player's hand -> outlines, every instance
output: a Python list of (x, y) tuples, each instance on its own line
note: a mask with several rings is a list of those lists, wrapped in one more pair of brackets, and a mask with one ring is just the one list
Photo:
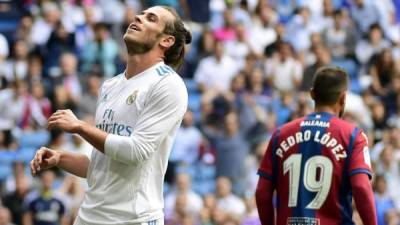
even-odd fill
[(49, 118), (48, 123), (48, 129), (50, 129), (57, 128), (67, 132), (73, 133), (77, 133), (82, 122), (79, 120), (77, 118), (73, 113), (72, 111), (68, 109), (69, 110), (58, 110)]
[(36, 175), (39, 171), (47, 169), (52, 167), (57, 166), (60, 160), (60, 152), (55, 151), (45, 147), (41, 147), (36, 153), (33, 159), (31, 160), (30, 165), (31, 172), (32, 176), (36, 176)]

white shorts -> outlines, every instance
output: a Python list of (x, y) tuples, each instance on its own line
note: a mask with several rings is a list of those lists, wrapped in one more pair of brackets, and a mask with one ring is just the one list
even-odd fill
[[(146, 222), (138, 223), (126, 224), (122, 224), (125, 225), (164, 225), (164, 218), (161, 218), (159, 219)], [(80, 219), (78, 215), (75, 220), (73, 225), (90, 225), (88, 224), (87, 224)], [(111, 224), (113, 224), (111, 220), (110, 223)]]

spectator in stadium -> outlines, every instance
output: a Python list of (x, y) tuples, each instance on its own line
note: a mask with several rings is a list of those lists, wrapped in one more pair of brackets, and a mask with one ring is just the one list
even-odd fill
[(70, 33), (67, 29), (65, 24), (62, 21), (56, 24), (49, 38), (43, 51), (44, 51), (43, 55), (45, 56), (45, 64), (44, 66), (46, 70), (51, 70), (58, 65), (60, 59), (64, 52), (75, 52), (75, 37), (74, 33)]
[(387, 182), (385, 176), (379, 175), (375, 177), (374, 185), (375, 197), (376, 205), (377, 217), (378, 221), (378, 225), (383, 225), (387, 224), (385, 221), (385, 217), (386, 213), (387, 213), (395, 207), (393, 199), (391, 198), (387, 189)]
[(25, 107), (26, 102), (24, 97), (26, 93), (26, 84), (22, 81), (15, 81), (11, 83), (10, 88), (0, 90), (0, 130), (10, 130), (16, 126), (18, 126), (21, 121)]
[(226, 177), (218, 177), (216, 183), (217, 203), (217, 209), (221, 211), (227, 217), (226, 220), (230, 220), (237, 224), (241, 224), (241, 223), (246, 211), (245, 205), (241, 198), (232, 193), (231, 181)]
[(212, 136), (212, 143), (214, 143), (216, 151), (216, 176), (218, 177), (222, 176), (231, 179), (234, 192), (238, 194), (243, 194), (245, 182), (245, 169), (244, 160), (249, 151), (250, 146), (249, 139), (249, 134), (252, 124), (240, 123), (237, 112), (231, 111), (224, 116), (224, 126), (221, 134), (217, 133)]
[(350, 10), (351, 10), (351, 16), (359, 33), (359, 36), (362, 36), (367, 33), (370, 29), (371, 25), (379, 23), (380, 17), (378, 9), (377, 9), (375, 4), (370, 1), (364, 0), (354, 0), (354, 2), (352, 2)]
[(316, 59), (315, 63), (305, 68), (303, 74), (302, 82), (300, 88), (301, 91), (307, 92), (311, 89), (312, 85), (312, 83), (315, 73), (319, 68), (323, 66), (327, 66), (331, 64), (331, 56), (329, 51), (324, 46), (320, 45), (314, 49), (314, 51)]
[(208, 57), (212, 55), (215, 49), (215, 46), (216, 40), (211, 29), (207, 27), (204, 27), (201, 34), (199, 38), (197, 49), (197, 57), (200, 62), (203, 58), (204, 58)]
[(199, 224), (202, 225), (213, 225), (211, 218), (211, 213), (210, 209), (206, 208), (203, 208), (200, 215), (200, 220)]
[(78, 106), (79, 111), (78, 114), (81, 118), (94, 117), (98, 98), (101, 85), (101, 77), (95, 74), (89, 74), (89, 75), (85, 77), (86, 83), (85, 88), (83, 88), (83, 93)]
[(264, 71), (262, 69), (258, 68), (254, 68), (254, 69), (248, 78), (248, 88), (247, 90), (249, 95), (253, 97), (253, 98), (257, 103), (258, 104), (267, 107), (269, 102), (272, 95), (272, 90), (270, 86), (267, 83), (265, 79)]
[(390, 86), (389, 91), (385, 98), (383, 99), (388, 118), (388, 123), (392, 123), (394, 125), (392, 126), (396, 126), (400, 127), (400, 120), (396, 119), (396, 117), (398, 117), (400, 110), (400, 75), (398, 74), (392, 78)]
[(83, 73), (87, 73), (91, 71), (95, 71), (95, 72), (103, 75), (107, 78), (111, 77), (116, 73), (115, 60), (118, 54), (117, 44), (114, 40), (110, 38), (109, 29), (109, 25), (99, 22), (94, 25), (94, 40), (91, 41), (85, 44), (85, 46), (83, 49), (81, 58), (83, 63), (82, 68)]
[(191, 215), (188, 211), (189, 208), (187, 200), (188, 196), (183, 193), (181, 193), (176, 196), (176, 200), (175, 200), (173, 209), (172, 213), (168, 214), (169, 213), (166, 214), (165, 223), (167, 225), (184, 225), (184, 221), (188, 218), (189, 218), (193, 219), (193, 215)]
[(385, 223), (388, 225), (396, 225), (400, 223), (400, 218), (398, 213), (395, 208), (388, 210), (385, 214)]
[(26, 44), (27, 42), (28, 48), (29, 50), (33, 50), (35, 48), (35, 44), (32, 41), (32, 28), (34, 21), (34, 20), (33, 16), (29, 14), (25, 14), (20, 18), (20, 22), (13, 38), (14, 42), (16, 40), (23, 40)]
[(53, 97), (54, 95), (53, 104), (53, 110), (68, 109), (75, 111), (77, 106), (75, 102), (72, 99), (65, 87), (61, 86), (62, 85), (58, 85), (53, 87)]
[(179, 199), (180, 197), (185, 198), (185, 204), (184, 211), (191, 216), (197, 220), (200, 218), (200, 214), (203, 207), (203, 203), (202, 198), (191, 189), (191, 178), (189, 174), (183, 173), (176, 173), (176, 179), (175, 186), (172, 191), (167, 194), (165, 198), (165, 213), (170, 215), (177, 210), (176, 208), (177, 204), (183, 199)]
[(67, 52), (62, 54), (60, 58), (60, 62), (61, 74), (53, 78), (53, 86), (59, 86), (63, 87), (66, 92), (67, 96), (67, 101), (74, 105), (78, 104), (82, 94), (82, 89), (79, 78), (78, 69), (78, 60), (76, 56), (71, 53)]
[(12, 222), (18, 225), (22, 224), (22, 220), (23, 214), (25, 210), (24, 201), (28, 194), (30, 190), (30, 187), (28, 179), (26, 175), (24, 174), (15, 174), (15, 191), (12, 192), (6, 195), (3, 199), (3, 205), (9, 209), (12, 215)]
[(388, 128), (387, 120), (387, 116), (383, 102), (379, 100), (375, 100), (370, 106), (371, 112), (371, 116), (373, 124), (375, 140), (379, 140), (383, 138), (383, 131)]
[(297, 14), (294, 15), (290, 21), (287, 26), (287, 33), (286, 37), (288, 41), (296, 52), (300, 53), (300, 54), (310, 48), (311, 45), (310, 40), (310, 35), (314, 32), (318, 30), (314, 27), (310, 17), (310, 9), (306, 7), (302, 7), (297, 10)]
[(68, 176), (65, 176), (64, 180), (61, 186), (57, 191), (57, 194), (60, 196), (63, 201), (65, 205), (66, 210), (68, 211), (71, 216), (71, 218), (76, 218), (80, 206), (83, 200), (84, 196), (84, 191), (85, 191), (80, 181), (79, 177), (74, 176), (70, 175), (66, 175)]
[(23, 216), (23, 225), (40, 225), (44, 224), (55, 225), (69, 225), (69, 220), (67, 214), (66, 208), (64, 203), (60, 200), (61, 198), (55, 195), (53, 188), (53, 183), (55, 179), (55, 173), (51, 170), (41, 171), (40, 177), (41, 181), (41, 188), (40, 192), (33, 193), (27, 200), (27, 207), (25, 212)]
[(231, 56), (234, 59), (242, 66), (244, 63), (246, 57), (251, 51), (251, 49), (248, 40), (248, 35), (246, 32), (246, 27), (244, 27), (244, 24), (240, 23), (236, 23), (235, 26), (236, 39), (228, 42), (226, 42), (225, 47), (227, 55)]
[(46, 44), (50, 37), (51, 33), (59, 22), (61, 21), (61, 17), (62, 13), (57, 3), (49, 1), (47, 1), (42, 3), (40, 9), (41, 9), (43, 16), (38, 18), (34, 21), (30, 35), (31, 35), (31, 39), (34, 44), (38, 46), (43, 46)]
[(67, 136), (69, 137), (66, 142), (63, 143), (62, 148), (63, 149), (67, 149), (70, 151), (79, 153), (84, 154), (88, 157), (92, 156), (91, 155), (92, 149), (93, 147), (86, 141), (80, 136), (76, 134), (74, 134)]
[(241, 71), (232, 79), (230, 87), (230, 91), (235, 95), (242, 95), (246, 88), (246, 76), (244, 73), (244, 71)]
[[(9, 55), (9, 46), (8, 42), (6, 38), (3, 34), (0, 34), (0, 63), (1, 67), (4, 67), (4, 63)], [(4, 77), (4, 72), (2, 68), (0, 71), (0, 88), (4, 85), (1, 85), (3, 81)]]
[(47, 122), (47, 120), (50, 116), (52, 112), (51, 104), (49, 100), (45, 95), (45, 91), (42, 84), (36, 82), (31, 87), (30, 94), (25, 97), (25, 107), (22, 119), (20, 123), (21, 128), (25, 129), (29, 129), (44, 128)]
[(282, 42), (279, 46), (279, 53), (276, 57), (268, 59), (265, 63), (266, 76), (270, 83), (272, 84), (273, 88), (279, 91), (296, 91), (301, 83), (302, 76), (303, 70), (301, 63), (293, 57), (293, 50), (290, 44), (286, 42)]
[(50, 132), (50, 137), (49, 141), (47, 145), (49, 148), (60, 149), (62, 149), (66, 143), (66, 135), (64, 131), (60, 129), (52, 129)]
[[(363, 131), (346, 121), (340, 119), (343, 115), (346, 102), (346, 94), (348, 87), (348, 74), (343, 70), (336, 67), (322, 67), (316, 73), (310, 93), (315, 105), (314, 112), (306, 116), (292, 121), (276, 129), (272, 135), (258, 173), (260, 177), (257, 187), (256, 194), (257, 206), (262, 224), (274, 224), (274, 213), (273, 195), (276, 189), (277, 195), (281, 202), (277, 208), (277, 224), (288, 222), (293, 223), (319, 223), (323, 224), (352, 223), (351, 199), (353, 194), (357, 208), (364, 224), (377, 225), (373, 193), (369, 180), (371, 176), (371, 166), (367, 139)], [(333, 147), (328, 147), (327, 142), (332, 140), (346, 150), (342, 150), (342, 157), (332, 151)], [(318, 180), (316, 174), (320, 171), (327, 173), (320, 176), (327, 179), (326, 181)], [(318, 189), (319, 194), (313, 194), (317, 181), (322, 182)], [(341, 201), (342, 196), (348, 196), (348, 201)], [(321, 191), (324, 187), (326, 191), (322, 199)], [(295, 140), (295, 134), (303, 139)], [(333, 189), (341, 191), (338, 192), (328, 192)], [(342, 186), (345, 179), (347, 187)], [(343, 209), (348, 209), (347, 213), (343, 213)], [(320, 141), (324, 135), (324, 142)], [(298, 198), (300, 192), (302, 197)], [(338, 173), (333, 171), (342, 171)]]
[(231, 80), (236, 74), (238, 71), (238, 66), (234, 60), (224, 52), (224, 43), (221, 41), (216, 41), (215, 46), (214, 54), (203, 59), (199, 63), (194, 75), (194, 79), (197, 83), (200, 90), (204, 92), (209, 90), (224, 91), (228, 90)]
[(207, 24), (210, 20), (211, 15), (212, 11), (210, 8), (210, 4), (211, 0), (205, 0), (201, 1), (193, 0), (181, 0), (181, 5), (185, 19), (189, 19), (194, 22), (194, 23), (203, 25)]
[(28, 48), (27, 43), (22, 40), (17, 40), (13, 45), (13, 57), (6, 61), (5, 66), (1, 69), (4, 71), (4, 75), (7, 81), (9, 82), (17, 80), (23, 80), (26, 78), (28, 71)]
[(298, 56), (298, 60), (300, 61), (304, 68), (316, 62), (315, 49), (319, 47), (318, 46), (324, 46), (322, 38), (319, 32), (312, 32), (310, 36), (310, 48), (304, 51)]
[(250, 27), (252, 24), (251, 14), (249, 10), (249, 5), (247, 1), (240, 1), (239, 3), (235, 5), (235, 3), (233, 2), (227, 4), (228, 9), (232, 9), (233, 17), (236, 24), (243, 24), (245, 28), (246, 27)]
[(186, 112), (183, 119), (181, 127), (179, 128), (177, 132), (175, 141), (171, 151), (168, 166), (166, 177), (166, 181), (172, 183), (170, 182), (174, 180), (176, 172), (183, 171), (189, 171), (193, 168), (193, 164), (198, 160), (199, 156), (199, 149), (202, 142), (202, 135), (199, 129), (194, 124), (193, 112), (189, 108)]
[(40, 83), (44, 86), (45, 90), (44, 94), (48, 97), (48, 94), (51, 92), (52, 88), (51, 80), (44, 76), (43, 69), (43, 64), (42, 60), (41, 55), (35, 54), (31, 54), (29, 57), (28, 64), (28, 68), (26, 80), (28, 87), (28, 88), (32, 88), (32, 86), (36, 83)]
[(12, 223), (12, 217), (9, 209), (4, 207), (0, 206), (0, 225), (14, 225), (16, 224)]
[(96, 10), (94, 6), (88, 6), (84, 8), (84, 22), (80, 24), (77, 24), (75, 31), (75, 42), (77, 51), (79, 56), (80, 56), (86, 44), (90, 43), (94, 38), (94, 34), (93, 27), (94, 27), (96, 23), (98, 18), (96, 18)]
[[(31, 161), (31, 169), (33, 176), (41, 170), (56, 166), (75, 175), (88, 179), (89, 187), (74, 224), (88, 224), (111, 223), (115, 224), (138, 223), (142, 222), (158, 224), (163, 223), (163, 187), (163, 183), (167, 162), (176, 132), (182, 120), (187, 107), (187, 91), (183, 82), (171, 67), (178, 68), (183, 62), (185, 51), (185, 44), (191, 43), (191, 33), (185, 28), (183, 23), (176, 11), (164, 6), (157, 6), (145, 10), (136, 16), (124, 35), (125, 43), (128, 51), (126, 71), (107, 81), (102, 86), (96, 113), (96, 127), (76, 118), (70, 110), (59, 110), (51, 116), (48, 123), (48, 129), (58, 128), (67, 132), (78, 134), (94, 146), (90, 161), (86, 155), (59, 150), (54, 150), (42, 147)], [(107, 198), (104, 202), (104, 188), (107, 189)]]
[(339, 59), (343, 59), (353, 54), (355, 43), (354, 31), (345, 23), (344, 18), (344, 11), (339, 9), (334, 12), (333, 17), (333, 25), (326, 28), (322, 33), (323, 37), (324, 43), (331, 53), (333, 58)]
[(393, 58), (391, 49), (386, 48), (388, 49), (384, 49), (374, 57), (372, 59), (371, 65), (369, 69), (369, 73), (372, 79), (372, 87), (371, 87), (375, 94), (379, 96), (384, 97), (389, 94), (390, 88), (391, 88), (391, 84), (395, 76), (399, 74), (400, 70), (399, 66)]
[(246, 212), (241, 224), (244, 225), (261, 225), (261, 223), (258, 214), (256, 203), (254, 195), (250, 195), (252, 196), (245, 196), (244, 201), (246, 208)]
[(249, 35), (248, 40), (251, 47), (252, 52), (253, 52), (259, 57), (261, 57), (264, 51), (265, 47), (273, 43), (277, 38), (277, 34), (274, 28), (277, 21), (277, 16), (275, 11), (264, 1), (258, 1), (258, 4), (254, 14), (252, 26), (248, 28)]
[(377, 174), (380, 174), (385, 177), (390, 178), (389, 180), (385, 180), (385, 190), (388, 194), (394, 198), (394, 202), (397, 206), (399, 203), (399, 198), (396, 194), (397, 191), (400, 184), (399, 173), (400, 168), (399, 164), (399, 160), (397, 157), (397, 149), (396, 149), (390, 144), (386, 144), (380, 155), (379, 160), (376, 161), (377, 165), (375, 171), (376, 169)]
[(218, 41), (227, 42), (233, 41), (237, 39), (237, 35), (235, 31), (235, 23), (232, 10), (228, 8), (228, 9), (223, 12), (224, 22), (224, 23), (223, 27), (216, 29), (214, 33), (214, 36)]
[(384, 37), (383, 34), (381, 27), (377, 24), (372, 24), (369, 29), (367, 39), (360, 39), (356, 44), (355, 50), (355, 54), (356, 58), (360, 64), (365, 65), (369, 63), (374, 54), (376, 54), (380, 53), (383, 49), (388, 48), (389, 48), (390, 44)]

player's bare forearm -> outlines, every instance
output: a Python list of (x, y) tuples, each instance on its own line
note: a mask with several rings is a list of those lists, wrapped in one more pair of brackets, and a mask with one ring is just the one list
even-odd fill
[(88, 124), (85, 122), (80, 120), (75, 116), (71, 110), (58, 110), (48, 119), (48, 128), (50, 129), (57, 128), (67, 132), (73, 133), (77, 133), (98, 150), (104, 153), (104, 146), (107, 135), (107, 133), (93, 126)]
[(60, 153), (60, 160), (57, 165), (57, 166), (65, 171), (80, 177), (85, 178), (86, 178), (87, 174), (87, 172), (90, 161), (87, 156), (83, 154), (70, 152), (66, 151), (59, 151)]
[(273, 196), (273, 192), (274, 190), (272, 182), (264, 178), (260, 177), (257, 185), (256, 194), (256, 202), (260, 220), (262, 225), (274, 225), (274, 215), (273, 200), (272, 202)]
[(359, 173), (361, 174), (356, 174), (351, 177), (351, 184), (356, 205), (357, 209), (362, 220), (364, 225), (377, 225), (377, 220), (375, 206), (373, 191), (368, 178), (367, 174)]
[(100, 152), (104, 153), (104, 149), (105, 141), (107, 137), (107, 133), (97, 128), (86, 123), (81, 121), (79, 126), (76, 132)]

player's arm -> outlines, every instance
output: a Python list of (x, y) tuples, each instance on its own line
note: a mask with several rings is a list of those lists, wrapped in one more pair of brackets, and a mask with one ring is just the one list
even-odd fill
[(134, 164), (138, 162), (144, 161), (151, 157), (154, 152), (165, 138), (169, 135), (172, 129), (180, 124), (187, 107), (188, 98), (186, 88), (181, 80), (173, 79), (173, 76), (167, 76), (153, 87), (146, 100), (146, 105), (141, 113), (130, 137), (126, 137), (110, 134), (106, 138), (104, 147), (106, 155), (118, 161), (128, 164)]
[(256, 192), (256, 202), (260, 220), (262, 224), (263, 225), (273, 225), (274, 223), (274, 216), (273, 197), (273, 193), (274, 189), (272, 181), (268, 180), (269, 179), (260, 178), (257, 185)]
[(273, 173), (274, 175), (273, 166), (274, 162), (273, 161), (273, 157), (275, 145), (277, 142), (279, 131), (275, 131), (270, 140), (266, 151), (261, 162), (260, 169), (259, 167), (258, 173), (260, 177), (257, 185), (256, 192), (256, 202), (259, 215), (262, 225), (273, 225), (275, 216), (274, 217), (273, 194), (275, 187)]
[(47, 169), (56, 166), (62, 169), (67, 172), (83, 178), (86, 178), (88, 168), (90, 161), (86, 155), (82, 154), (59, 150), (53, 150), (48, 148), (42, 147), (36, 152), (35, 156), (30, 165), (32, 174), (34, 176), (41, 170)]
[(356, 206), (364, 225), (377, 225), (377, 219), (375, 207), (374, 197), (372, 187), (369, 179), (370, 179), (372, 175), (370, 165), (370, 159), (368, 145), (368, 141), (366, 135), (361, 131), (356, 133), (354, 144), (353, 151), (351, 155), (348, 172), (349, 172), (351, 186)]
[(354, 202), (355, 200), (356, 207), (362, 220), (364, 225), (377, 225), (376, 216), (376, 212), (374, 198), (373, 191), (371, 187), (368, 175), (360, 173), (352, 176), (350, 180), (353, 192)]
[(169, 133), (171, 129), (179, 123), (182, 119), (187, 107), (187, 91), (181, 80), (169, 79), (173, 76), (167, 76), (160, 81), (146, 99), (146, 105), (139, 117), (131, 136), (127, 137), (109, 134), (97, 128), (77, 119), (70, 110), (62, 110), (58, 111), (49, 118), (48, 128), (60, 128), (65, 131), (78, 134), (91, 144), (99, 151), (105, 154), (115, 160), (128, 164), (134, 163), (148, 159), (160, 143)]

